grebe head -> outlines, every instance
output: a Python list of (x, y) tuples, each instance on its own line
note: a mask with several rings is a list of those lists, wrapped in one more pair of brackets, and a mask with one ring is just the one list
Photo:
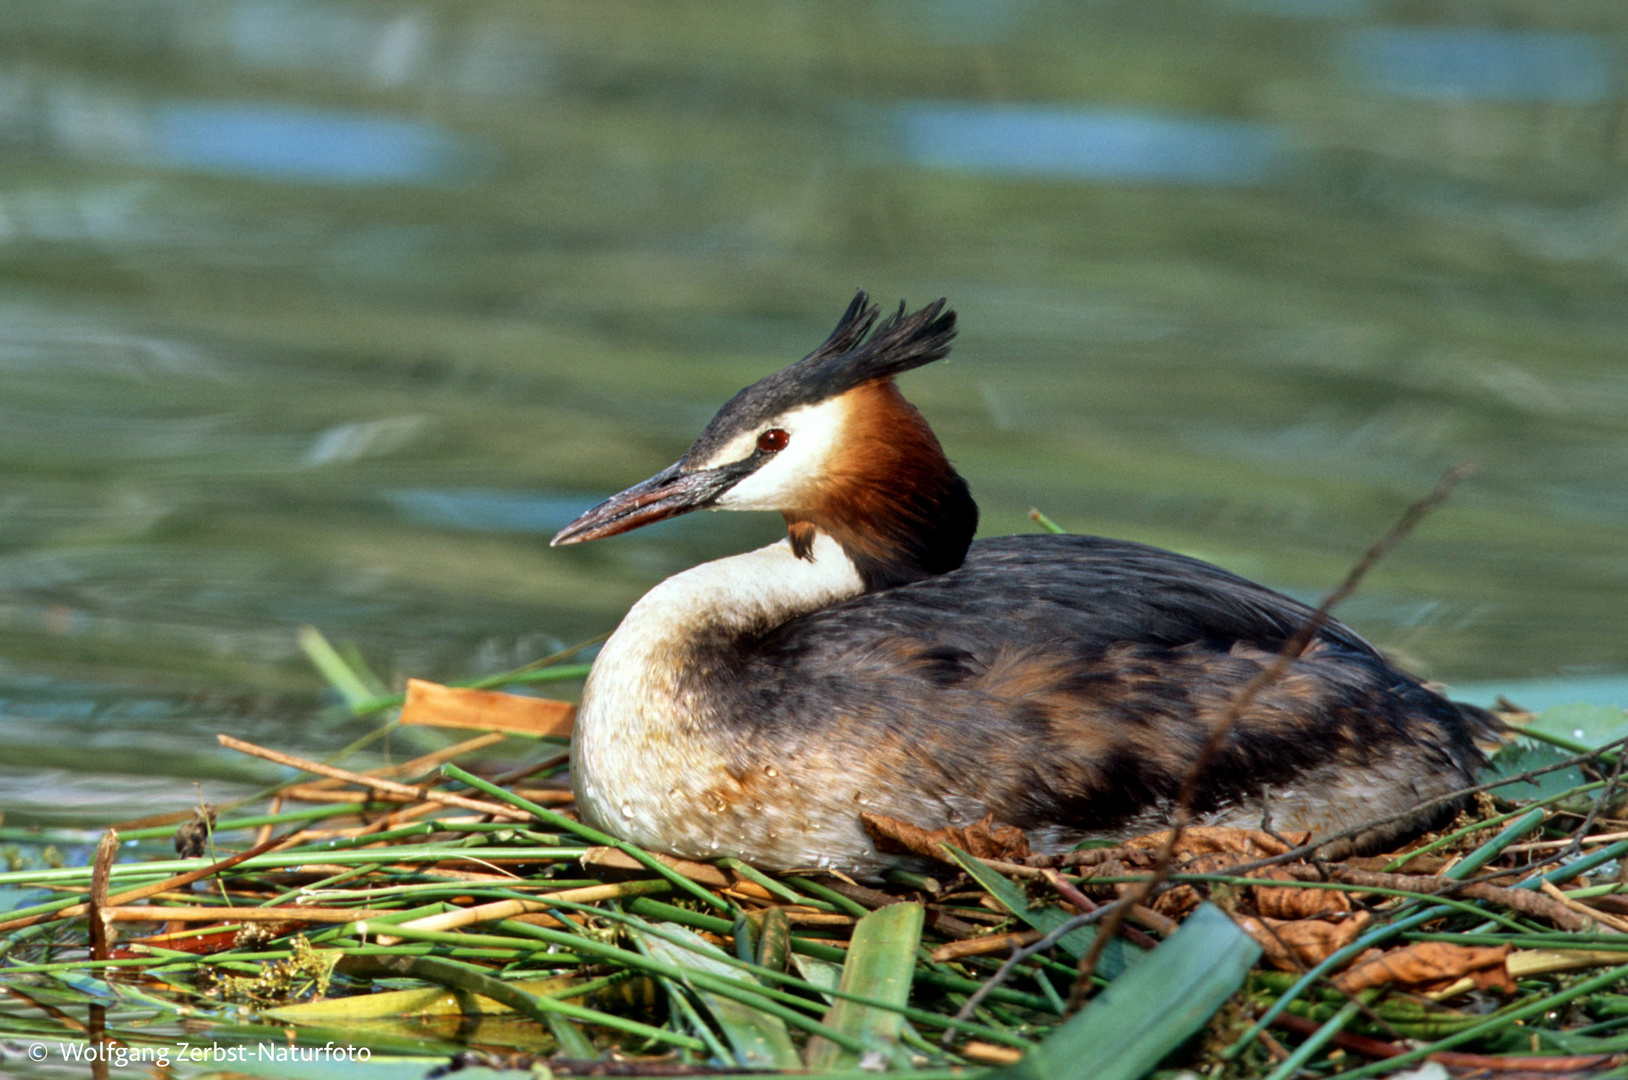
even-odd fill
[(827, 340), (802, 360), (742, 390), (720, 409), (680, 461), (584, 513), (553, 538), (553, 546), (607, 537), (696, 509), (773, 510), (784, 515), (794, 552), (810, 559), (817, 529), (841, 544), (870, 590), (953, 570), (961, 564), (977, 524), (977, 507), (922, 416), (898, 392), (893, 377), (947, 355), (956, 320), (943, 299), (907, 316), (904, 306), (878, 326), (879, 311), (860, 290)]

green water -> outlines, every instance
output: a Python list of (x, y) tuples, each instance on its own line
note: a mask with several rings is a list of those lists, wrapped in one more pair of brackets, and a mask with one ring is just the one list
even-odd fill
[(1628, 11), (1510, 2), (1493, 15), (1447, 3), (1280, 0), (1077, 4), (935, 2), (590, 4), (309, 0), (14, 0), (0, 9), (0, 793), (8, 824), (94, 822), (183, 805), (240, 792), (268, 774), (214, 749), (217, 730), (296, 752), (320, 753), (367, 730), (324, 711), (324, 689), (294, 644), (301, 624), (354, 643), (386, 680), (469, 677), (513, 666), (608, 629), (632, 600), (668, 572), (772, 539), (777, 520), (707, 515), (573, 550), (549, 551), (545, 539), (579, 509), (673, 461), (723, 399), (819, 342), (858, 285), (887, 300), (949, 297), (964, 325), (954, 358), (904, 380), (981, 499), (985, 535), (1026, 530), (1031, 506), (1072, 528), (1170, 545), (1314, 599), (1450, 465), (1474, 460), (1480, 471), (1372, 576), (1343, 616), (1416, 669), (1437, 678), (1612, 702), (1628, 695), (1628, 119), (1623, 97)]

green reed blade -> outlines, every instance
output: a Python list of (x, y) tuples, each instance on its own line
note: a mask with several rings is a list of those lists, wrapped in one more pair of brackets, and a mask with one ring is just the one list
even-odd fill
[[(855, 925), (838, 989), (902, 1007), (908, 1003), (926, 911), (920, 904), (899, 902), (869, 913)], [(889, 1051), (897, 1045), (906, 1020), (901, 1013), (839, 998), (825, 1017), (825, 1023), (871, 1050)], [(810, 1069), (832, 1068), (857, 1062), (860, 1056), (823, 1039), (811, 1040), (807, 1052)]]
[(1137, 1080), (1153, 1069), (1169, 1052), (1201, 1028), (1242, 983), (1262, 950), (1250, 937), (1215, 906), (1205, 902), (1157, 949), (1135, 962), (1083, 1010), (1057, 1028), (1019, 1062), (993, 1075), (992, 1080)]
[[(685, 979), (714, 1017), (733, 1051), (734, 1060), (740, 1066), (750, 1068), (799, 1069), (802, 1063), (784, 1020), (744, 1003), (712, 992)], [(669, 939), (635, 931), (640, 942), (652, 957), (682, 969), (691, 969), (724, 978), (736, 978), (740, 974), (721, 951), (691, 931), (669, 925), (667, 933), (680, 935), (683, 945)]]

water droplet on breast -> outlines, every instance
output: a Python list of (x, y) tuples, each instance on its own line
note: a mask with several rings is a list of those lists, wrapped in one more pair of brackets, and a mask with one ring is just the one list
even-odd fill
[(625, 819), (632, 819), (634, 816), (634, 812), (633, 808), (630, 804), (624, 803), (620, 808), (620, 812)]
[(767, 776), (771, 777), (775, 777), (779, 775), (778, 770), (772, 766), (765, 766), (764, 771)]
[(669, 790), (668, 794), (669, 798), (677, 799), (681, 797), (681, 792), (678, 787), (674, 787)]

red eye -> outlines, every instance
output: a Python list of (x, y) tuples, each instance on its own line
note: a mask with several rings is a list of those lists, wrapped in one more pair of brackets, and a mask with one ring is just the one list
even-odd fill
[(776, 428), (766, 430), (758, 436), (757, 446), (760, 451), (768, 453), (775, 453), (784, 449), (789, 443), (789, 434), (781, 429)]

